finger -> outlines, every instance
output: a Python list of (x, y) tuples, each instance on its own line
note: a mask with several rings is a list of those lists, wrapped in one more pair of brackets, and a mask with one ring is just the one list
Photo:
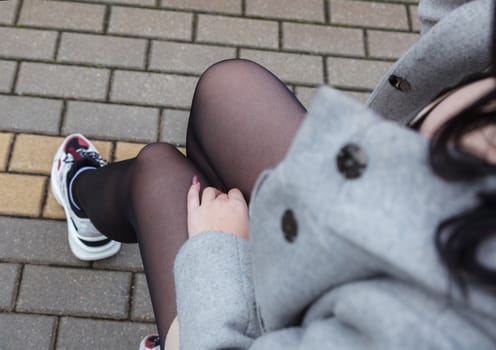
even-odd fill
[(214, 200), (221, 192), (218, 190), (212, 187), (208, 187), (204, 189), (202, 194), (201, 203), (203, 203)]
[(244, 197), (242, 193), (239, 189), (235, 188), (234, 188), (230, 190), (229, 189), (228, 196), (231, 200), (232, 199), (240, 200), (244, 202), (246, 202)]
[(200, 194), (200, 184), (201, 183), (197, 182), (191, 185), (188, 192), (187, 197), (187, 205), (188, 211), (190, 211), (198, 207), (199, 207), (200, 203), (199, 192)]
[(229, 199), (227, 194), (225, 193), (220, 193), (216, 198), (216, 199), (225, 200)]

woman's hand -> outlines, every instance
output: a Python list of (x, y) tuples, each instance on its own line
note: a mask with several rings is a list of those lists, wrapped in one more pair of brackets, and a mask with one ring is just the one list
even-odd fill
[(204, 189), (200, 199), (200, 184), (195, 177), (187, 195), (188, 223), (188, 233), (190, 238), (200, 233), (207, 231), (220, 231), (232, 234), (245, 239), (249, 239), (248, 222), (248, 209), (247, 204), (240, 190), (235, 188), (226, 193), (221, 192), (215, 188), (209, 187)]

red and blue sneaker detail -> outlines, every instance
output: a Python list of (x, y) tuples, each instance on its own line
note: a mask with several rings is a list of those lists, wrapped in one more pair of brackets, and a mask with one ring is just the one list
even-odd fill
[(149, 335), (144, 338), (140, 344), (139, 350), (160, 350), (160, 339), (158, 335)]
[(72, 252), (78, 259), (86, 261), (92, 261), (107, 258), (116, 254), (120, 250), (121, 244), (108, 238), (101, 233), (92, 223), (81, 208), (79, 208), (74, 199), (70, 190), (72, 183), (77, 176), (83, 172), (100, 168), (107, 164), (93, 144), (81, 134), (73, 134), (66, 137), (54, 156), (51, 172), (51, 187), (53, 195), (59, 204), (63, 207), (67, 221), (69, 246)]

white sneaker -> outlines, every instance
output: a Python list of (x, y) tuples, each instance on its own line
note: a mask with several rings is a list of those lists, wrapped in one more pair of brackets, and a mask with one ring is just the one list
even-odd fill
[(59, 148), (55, 155), (52, 166), (51, 175), (51, 188), (54, 196), (57, 201), (64, 209), (66, 217), (68, 230), (68, 240), (71, 251), (75, 256), (81, 260), (89, 261), (103, 259), (111, 256), (115, 254), (120, 250), (121, 244), (118, 242), (110, 240), (96, 229), (89, 219), (76, 214), (75, 210), (70, 204), (67, 181), (72, 179), (73, 175), (86, 166), (99, 168), (107, 164), (90, 141), (80, 134), (74, 134), (67, 137)]
[(160, 350), (160, 339), (158, 335), (148, 335), (141, 341), (140, 345), (139, 350)]

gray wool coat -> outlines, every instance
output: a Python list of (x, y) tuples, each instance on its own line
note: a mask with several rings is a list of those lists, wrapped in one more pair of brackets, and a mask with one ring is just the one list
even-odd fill
[[(451, 285), (445, 269), (438, 259), (433, 242), (434, 232), (439, 222), (475, 205), (477, 192), (496, 187), (494, 179), (472, 183), (448, 183), (433, 175), (427, 160), (428, 141), (403, 125), (442, 88), (456, 82), (466, 73), (486, 69), (489, 63), (490, 0), (460, 1), (422, 1), (419, 10), (423, 23), (421, 40), (394, 66), (371, 96), (368, 108), (327, 87), (320, 89), (285, 159), (277, 166), (262, 173), (257, 181), (250, 205), (250, 241), (222, 232), (206, 232), (188, 241), (179, 252), (175, 265), (178, 314), (182, 350), (247, 349), (253, 350), (300, 349), (496, 349), (496, 296), (482, 286), (472, 285), (467, 300)], [(480, 253), (480, 260), (496, 268), (496, 242), (490, 241)]]

